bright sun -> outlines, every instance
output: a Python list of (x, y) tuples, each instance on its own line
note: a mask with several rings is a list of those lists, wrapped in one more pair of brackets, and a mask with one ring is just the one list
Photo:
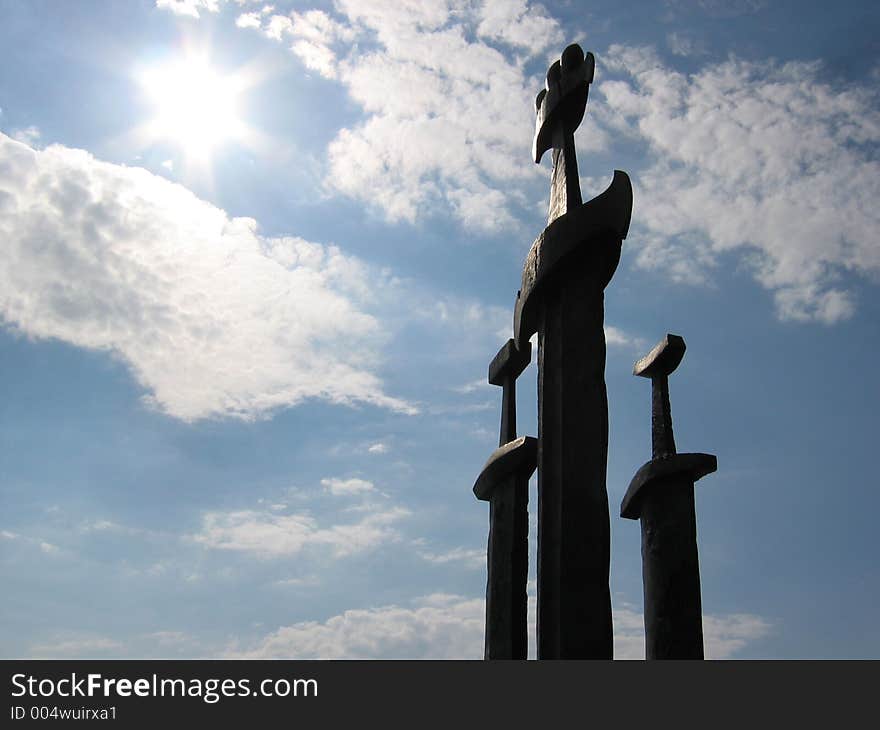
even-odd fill
[(221, 77), (204, 59), (188, 58), (184, 60), (150, 68), (141, 74), (141, 83), (155, 107), (156, 115), (149, 123), (149, 135), (155, 139), (164, 139), (178, 143), (185, 155), (205, 159), (218, 144), (243, 135), (244, 126), (239, 118), (238, 98), (242, 85), (233, 77)]

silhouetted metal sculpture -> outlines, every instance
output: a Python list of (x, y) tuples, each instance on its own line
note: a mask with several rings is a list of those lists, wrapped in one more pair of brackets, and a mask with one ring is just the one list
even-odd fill
[(488, 460), (473, 488), (476, 498), (490, 502), (490, 527), (488, 545), (488, 570), (486, 604), (486, 632), (484, 658), (489, 659), (525, 659), (527, 655), (528, 495), (528, 481), (536, 466), (537, 439), (530, 437), (516, 438), (516, 406), (515, 381), (531, 360), (531, 345), (527, 341), (521, 350), (511, 338), (501, 349), (489, 366), (488, 382), (503, 387), (500, 445)]
[[(608, 437), (608, 407), (605, 381), (604, 290), (616, 270), (632, 213), (632, 189), (627, 173), (616, 170), (611, 185), (595, 199), (582, 203), (573, 136), (583, 118), (594, 71), (594, 56), (571, 44), (547, 72), (546, 88), (537, 96), (533, 157), (536, 163), (552, 148), (553, 156), (548, 224), (528, 252), (514, 309), (513, 336), (490, 363), (489, 382), (503, 387), (500, 445), (486, 463), (473, 489), (476, 497), (490, 502), (485, 658), (526, 658), (528, 478), (538, 468), (537, 638), (539, 659), (613, 658), (613, 639), (609, 582), (610, 528), (606, 480)], [(668, 376), (677, 368), (686, 350), (683, 338), (669, 333), (634, 369), (633, 374), (652, 378), (652, 459), (636, 473), (623, 500), (620, 516), (641, 521), (647, 658), (703, 658), (701, 602), (693, 483), (718, 467), (713, 454), (676, 454), (668, 392)], [(531, 360), (530, 336), (538, 334), (538, 438), (516, 437), (515, 381)]]
[(533, 150), (535, 163), (551, 148), (553, 157), (548, 225), (535, 242), (526, 259), (514, 317), (515, 338), (518, 344), (538, 332), (538, 496), (537, 637), (539, 658), (612, 658), (613, 648), (609, 579), (610, 557), (610, 527), (606, 483), (608, 420), (605, 379), (604, 290), (617, 268), (622, 242), (628, 231), (632, 206), (632, 188), (627, 174), (616, 170), (611, 186), (597, 198), (582, 204), (573, 135), (583, 118), (594, 71), (594, 58), (572, 44), (549, 69), (545, 88), (536, 98), (537, 116)]
[[(610, 188), (593, 200), (582, 203), (573, 134), (584, 117), (595, 60), (577, 45), (570, 45), (547, 72), (546, 87), (536, 98), (537, 121), (532, 154), (536, 163), (552, 148), (553, 156), (548, 224), (534, 243), (526, 258), (514, 313), (514, 340), (506, 346), (524, 353), (534, 332), (538, 334), (538, 438), (536, 443), (538, 478), (538, 605), (537, 628), (539, 658), (612, 658), (613, 646), (609, 581), (610, 530), (606, 480), (608, 433), (607, 393), (605, 384), (604, 289), (615, 272), (632, 211), (632, 188), (627, 174), (616, 170)], [(498, 607), (495, 576), (503, 575), (502, 551), (494, 549), (492, 533), (501, 522), (493, 507), (490, 537), (487, 601), (487, 658), (492, 655), (500, 615), (520, 616), (519, 587), (512, 604)], [(526, 458), (534, 440), (525, 440), (517, 447), (511, 442), (494, 452), (477, 483), (486, 484), (486, 474), (505, 458), (522, 465), (520, 476), (534, 468)], [(522, 457), (505, 456), (522, 450)], [(511, 406), (505, 395), (505, 412)], [(517, 580), (522, 569), (516, 562)]]
[(668, 376), (677, 368), (683, 357), (686, 348), (683, 338), (668, 334), (649, 354), (635, 364), (632, 374), (652, 379), (652, 459), (639, 469), (629, 486), (621, 505), (621, 517), (641, 521), (646, 659), (702, 659), (704, 655), (702, 625), (700, 579), (696, 535), (694, 482), (718, 468), (715, 455), (699, 453), (678, 454), (675, 447), (668, 390)]

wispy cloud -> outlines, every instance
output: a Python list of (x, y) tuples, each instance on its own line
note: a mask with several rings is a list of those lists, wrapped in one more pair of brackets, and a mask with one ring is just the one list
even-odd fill
[(604, 325), (604, 332), (607, 346), (611, 347), (630, 348), (638, 348), (644, 345), (643, 339), (635, 336), (618, 327), (608, 325)]
[(357, 521), (341, 524), (323, 524), (309, 513), (281, 514), (267, 510), (244, 510), (224, 512), (209, 512), (203, 515), (201, 529), (190, 537), (196, 542), (213, 549), (251, 553), (260, 557), (269, 558), (296, 555), (309, 548), (317, 547), (329, 552), (336, 557), (343, 557), (359, 553), (397, 541), (400, 536), (394, 525), (410, 514), (407, 510), (399, 507), (383, 507), (368, 505), (356, 513), (361, 515)]
[(635, 239), (644, 241), (637, 260), (642, 267), (660, 269), (679, 280), (701, 281), (707, 278), (723, 253), (738, 252), (759, 283), (774, 293), (777, 312), (782, 319), (815, 320), (829, 324), (848, 318), (856, 308), (853, 293), (841, 276), (848, 271), (874, 277), (880, 272), (880, 248), (875, 244), (880, 217), (875, 201), (880, 195), (880, 163), (875, 155), (880, 136), (877, 89), (861, 86), (833, 87), (824, 80), (819, 63), (746, 62), (734, 58), (687, 76), (664, 65), (651, 49), (611, 46), (605, 64), (625, 78), (599, 83), (599, 91), (613, 114), (605, 120), (616, 132), (646, 143), (655, 162), (635, 177), (639, 207), (634, 220)]
[(28, 654), (30, 658), (48, 659), (53, 658), (98, 658), (117, 655), (124, 649), (123, 644), (110, 638), (93, 636), (83, 636), (74, 638), (68, 638), (60, 637), (54, 641), (32, 646)]
[(325, 478), (321, 480), (322, 486), (328, 491), (335, 496), (346, 495), (361, 495), (375, 491), (375, 487), (373, 483), (367, 480), (356, 478), (343, 479), (339, 478)]
[(675, 55), (687, 57), (705, 55), (707, 51), (705, 45), (701, 40), (680, 32), (672, 32), (666, 36), (667, 45), (672, 53)]
[[(435, 594), (414, 600), (410, 604), (348, 610), (323, 622), (310, 621), (279, 628), (248, 649), (235, 648), (228, 653), (232, 656), (255, 658), (349, 658), (476, 659), (482, 657), (484, 636), (485, 604), (482, 599), (471, 599), (455, 595)], [(754, 615), (737, 614), (725, 616), (705, 616), (704, 631), (707, 657), (727, 659), (749, 644), (766, 636), (771, 628), (766, 621)], [(629, 606), (614, 610), (615, 656), (620, 659), (644, 659), (644, 632), (641, 614)], [(529, 642), (534, 647), (534, 635)]]
[(216, 653), (192, 635), (184, 631), (162, 630), (131, 634), (122, 640), (110, 637), (69, 632), (59, 632), (52, 637), (30, 647), (27, 656), (31, 658), (48, 659), (130, 658), (193, 658)]
[(458, 564), (469, 569), (479, 569), (485, 567), (486, 563), (486, 550), (470, 549), (461, 547), (457, 547), (450, 550), (437, 552), (424, 550), (418, 552), (421, 558), (430, 563), (438, 565), (451, 564)]
[(481, 655), (484, 614), (483, 600), (477, 599), (463, 599), (457, 596), (437, 594), (414, 601), (412, 605), (348, 610), (323, 622), (304, 622), (281, 628), (266, 637), (251, 649), (229, 651), (231, 656), (254, 658), (284, 657), (301, 659), (312, 658), (405, 658), (430, 659), (477, 658)]
[(59, 555), (63, 552), (57, 545), (42, 538), (27, 535), (9, 530), (4, 529), (0, 531), (0, 538), (32, 549), (35, 548), (46, 555)]
[[(542, 57), (548, 47), (561, 45), (563, 36), (558, 23), (538, 5), (519, 0), (500, 0), (463, 4), (447, 2), (367, 3), (339, 0), (332, 15), (319, 10), (262, 16), (260, 28), (268, 37), (291, 42), (291, 49), (308, 68), (341, 83), (366, 115), (362, 122), (339, 131), (328, 151), (330, 170), (326, 180), (329, 187), (380, 209), (388, 219), (412, 221), (443, 211), (475, 229), (493, 231), (513, 224), (512, 206), (523, 203), (523, 184), (539, 173), (528, 157), (535, 89), (523, 70), (528, 60)], [(239, 23), (254, 27), (256, 18), (251, 13)], [(600, 134), (592, 142), (601, 144)]]
[(39, 143), (42, 135), (39, 129), (35, 126), (29, 126), (25, 128), (13, 130), (11, 134), (12, 138), (29, 146), (34, 147)]
[[(688, 282), (707, 282), (723, 255), (732, 253), (773, 294), (780, 319), (832, 323), (851, 317), (856, 306), (852, 285), (843, 279), (851, 272), (875, 278), (880, 268), (880, 248), (874, 245), (880, 173), (875, 151), (880, 135), (876, 89), (863, 84), (835, 88), (823, 79), (820, 63), (730, 60), (706, 66), (690, 77), (662, 63), (651, 49), (613, 46), (601, 55), (589, 133), (578, 140), (581, 153), (608, 148), (613, 139), (643, 142), (649, 152), (647, 168), (632, 170), (638, 201), (631, 239), (640, 246), (637, 264)], [(389, 220), (415, 221), (441, 212), (483, 232), (511, 226), (523, 208), (534, 206), (530, 191), (539, 171), (526, 156), (532, 133), (532, 100), (539, 80), (526, 77), (525, 66), (554, 52), (564, 41), (560, 24), (537, 5), (518, 0), (467, 3), (363, 3), (341, 0), (330, 10), (249, 13), (241, 23), (289, 44), (305, 65), (342, 85), (363, 112), (362, 120), (339, 131), (329, 146), (327, 187), (380, 209)], [(760, 12), (764, 0), (676, 0), (668, 9), (725, 17)], [(702, 55), (700, 39), (676, 32), (665, 39), (674, 55)]]
[(6, 324), (35, 339), (55, 338), (81, 347), (104, 350), (123, 360), (148, 392), (148, 401), (172, 416), (189, 421), (218, 415), (253, 419), (313, 397), (343, 404), (362, 402), (410, 413), (413, 406), (385, 394), (375, 371), (384, 337), (377, 318), (365, 311), (372, 278), (384, 276), (333, 246), (312, 243), (296, 237), (270, 238), (260, 235), (253, 219), (233, 218), (180, 186), (140, 169), (105, 163), (82, 151), (56, 145), (38, 151), (0, 134), (0, 315)]
[(758, 13), (767, 6), (769, 0), (665, 0), (671, 11), (680, 11), (684, 14), (691, 15), (695, 13), (703, 13), (712, 18), (731, 18)]
[(489, 384), (485, 377), (457, 386), (452, 386), (450, 389), (454, 392), (464, 394), (468, 394), (482, 390), (488, 390)]
[(156, 7), (168, 10), (177, 15), (199, 18), (201, 11), (214, 12), (218, 12), (220, 4), (225, 0), (156, 0)]

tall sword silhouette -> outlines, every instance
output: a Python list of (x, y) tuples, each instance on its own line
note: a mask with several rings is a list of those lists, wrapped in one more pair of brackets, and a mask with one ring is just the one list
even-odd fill
[(527, 340), (521, 350), (511, 338), (500, 350), (489, 366), (488, 383), (503, 387), (499, 446), (489, 458), (473, 488), (476, 497), (490, 503), (490, 523), (487, 560), (485, 659), (527, 659), (528, 494), (528, 481), (535, 468), (537, 441), (532, 437), (516, 438), (516, 404), (515, 381), (531, 360), (531, 345)]
[(683, 338), (668, 333), (647, 355), (636, 363), (633, 370), (634, 375), (652, 378), (652, 459), (640, 468), (632, 480), (621, 504), (621, 517), (640, 520), (641, 526), (646, 646), (646, 659), (702, 659), (704, 655), (699, 566), (697, 548), (694, 485), (697, 480), (717, 469), (716, 456), (703, 453), (677, 454), (673, 432), (667, 377), (680, 365), (686, 348)]
[(632, 207), (632, 188), (627, 174), (616, 170), (610, 187), (596, 198), (582, 204), (573, 134), (582, 121), (594, 72), (594, 57), (576, 45), (569, 45), (547, 73), (546, 87), (536, 98), (537, 115), (533, 151), (535, 163), (551, 148), (553, 155), (548, 224), (527, 255), (514, 313), (515, 342), (520, 347), (538, 332), (538, 588), (537, 633), (539, 658), (612, 658), (613, 649), (609, 580), (610, 530), (606, 480), (608, 433), (607, 393), (605, 383), (604, 290), (618, 265), (622, 241), (627, 235)]

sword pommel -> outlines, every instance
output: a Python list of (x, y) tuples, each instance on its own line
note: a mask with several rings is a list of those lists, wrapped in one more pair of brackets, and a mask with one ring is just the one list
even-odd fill
[(680, 363), (687, 348), (682, 337), (672, 334), (667, 334), (647, 355), (635, 363), (633, 370), (633, 375), (649, 378), (667, 376), (674, 372)]
[(553, 147), (553, 133), (555, 128), (562, 126), (571, 134), (581, 124), (586, 108), (589, 86), (593, 82), (595, 64), (593, 53), (585, 53), (578, 44), (571, 44), (563, 51), (561, 59), (553, 63), (548, 70), (545, 84), (546, 88), (539, 93), (536, 99), (536, 128), (533, 144), (533, 158), (537, 164), (545, 152)]

